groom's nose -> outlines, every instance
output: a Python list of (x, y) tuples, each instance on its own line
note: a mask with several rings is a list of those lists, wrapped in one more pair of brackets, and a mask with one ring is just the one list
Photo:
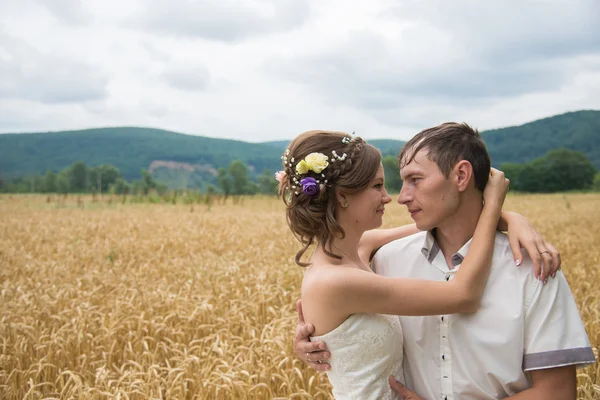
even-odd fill
[(406, 188), (407, 185), (403, 185), (398, 196), (397, 202), (402, 205), (404, 205), (410, 201), (411, 200), (410, 197), (411, 197), (408, 190)]
[(398, 193), (398, 204), (404, 204), (406, 201), (406, 195), (403, 195), (404, 190), (404, 186), (403, 184), (401, 190), (400, 188), (400, 193)]

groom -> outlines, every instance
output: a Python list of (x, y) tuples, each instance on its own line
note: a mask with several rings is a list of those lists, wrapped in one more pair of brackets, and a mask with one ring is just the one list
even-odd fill
[[(404, 337), (404, 364), (406, 387), (394, 381), (389, 382), (393, 389), (405, 399), (495, 399), (507, 397), (515, 400), (538, 399), (576, 399), (576, 367), (594, 363), (595, 359), (576, 305), (567, 283), (560, 271), (545, 286), (535, 276), (531, 258), (551, 263), (550, 250), (539, 244), (536, 253), (524, 258), (521, 268), (515, 268), (507, 236), (499, 232), (496, 238), (491, 271), (479, 310), (475, 313), (417, 317), (400, 316)], [(478, 132), (465, 124), (446, 123), (423, 131), (406, 143), (399, 156), (400, 172), (404, 183), (397, 202), (406, 206), (417, 226), (422, 232), (387, 244), (378, 251), (372, 261), (375, 273), (392, 277), (408, 277), (442, 281), (452, 280), (468, 250), (482, 207), (482, 195), (490, 170), (490, 158)], [(295, 351), (301, 359), (320, 370), (326, 369), (328, 353), (323, 343), (310, 343), (308, 337), (310, 328), (300, 320), (295, 340)]]

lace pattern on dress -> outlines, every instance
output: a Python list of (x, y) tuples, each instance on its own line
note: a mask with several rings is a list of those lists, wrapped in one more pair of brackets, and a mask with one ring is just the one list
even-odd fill
[(388, 386), (388, 377), (393, 374), (399, 381), (404, 381), (402, 364), (403, 360), (403, 339), (401, 327), (398, 317), (394, 316), (375, 314), (353, 314), (330, 333), (311, 338), (311, 340), (324, 340), (332, 356), (330, 362), (331, 368), (328, 372), (328, 376), (333, 387), (333, 393), (336, 399), (380, 399), (389, 400), (397, 398)]

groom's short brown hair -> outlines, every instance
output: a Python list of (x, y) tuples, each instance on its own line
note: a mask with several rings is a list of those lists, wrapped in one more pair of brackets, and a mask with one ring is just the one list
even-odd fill
[(444, 176), (448, 178), (453, 167), (461, 160), (469, 161), (473, 168), (475, 187), (483, 192), (488, 180), (491, 166), (490, 157), (479, 132), (465, 123), (448, 122), (437, 126), (423, 130), (416, 135), (403, 146), (398, 157), (398, 162), (400, 169), (410, 163), (418, 152), (424, 149), (428, 149), (428, 158), (436, 163)]

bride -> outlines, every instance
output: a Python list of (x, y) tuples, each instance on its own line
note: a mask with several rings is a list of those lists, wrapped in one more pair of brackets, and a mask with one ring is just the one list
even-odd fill
[[(308, 131), (295, 138), (282, 157), (284, 170), (277, 173), (280, 193), (284, 199), (288, 224), (303, 246), (294, 259), (297, 264), (306, 267), (301, 290), (303, 317), (315, 327), (311, 341), (325, 340), (332, 356), (328, 373), (336, 399), (391, 399), (395, 396), (388, 384), (389, 375), (403, 382), (402, 360), (403, 354), (402, 329), (396, 315), (434, 315), (476, 311), (490, 270), (495, 235), (508, 185), (503, 173), (497, 170), (492, 171), (483, 195), (485, 204), (474, 235), (471, 249), (451, 282), (439, 282), (407, 278), (388, 278), (373, 273), (367, 263), (374, 251), (386, 242), (418, 232), (414, 225), (390, 230), (373, 230), (381, 226), (385, 206), (391, 199), (384, 186), (384, 176), (380, 152), (360, 138), (339, 132), (323, 131)], [(317, 246), (309, 264), (301, 261), (303, 255), (313, 243)]]

